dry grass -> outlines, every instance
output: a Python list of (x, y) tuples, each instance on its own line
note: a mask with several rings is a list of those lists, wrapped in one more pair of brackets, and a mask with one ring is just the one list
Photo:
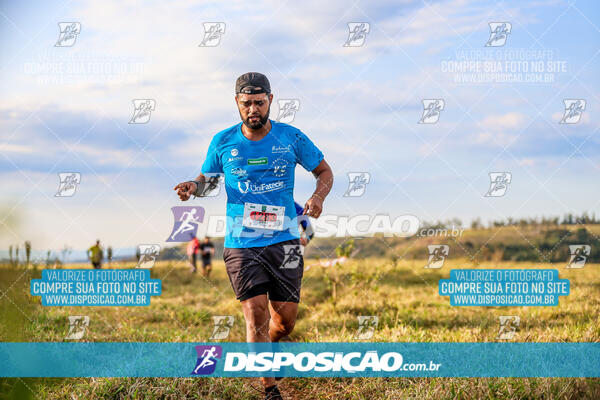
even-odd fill
[[(560, 270), (560, 277), (571, 279), (571, 295), (561, 298), (559, 307), (450, 307), (448, 299), (437, 295), (437, 280), (448, 277), (449, 268), (470, 268), (469, 262), (451, 261), (440, 270), (423, 270), (424, 261), (392, 263), (388, 260), (352, 261), (336, 270), (314, 267), (305, 272), (299, 318), (291, 339), (298, 341), (352, 341), (358, 325), (357, 315), (377, 315), (380, 322), (372, 341), (405, 342), (478, 342), (495, 341), (499, 315), (520, 315), (522, 324), (514, 340), (524, 342), (598, 342), (600, 337), (600, 275), (597, 265), (588, 265), (580, 270)], [(84, 341), (101, 341), (206, 342), (212, 333), (212, 315), (234, 315), (235, 323), (228, 340), (245, 341), (245, 331), (240, 307), (234, 296), (221, 262), (216, 262), (211, 281), (190, 274), (185, 264), (163, 262), (153, 268), (151, 277), (163, 279), (163, 295), (152, 298), (151, 307), (41, 307), (38, 298), (31, 298), (27, 293), (30, 279), (40, 276), (39, 271), (21, 269), (17, 271), (0, 268), (2, 293), (8, 293), (0, 302), (3, 323), (0, 329), (2, 341), (63, 341), (68, 329), (68, 315), (85, 315), (90, 316), (90, 327)], [(600, 379), (570, 378), (286, 378), (280, 385), (287, 399), (443, 399), (466, 398), (515, 399), (553, 398), (600, 398)], [(1, 398), (82, 399), (256, 399), (263, 398), (255, 388), (261, 388), (258, 380), (250, 378), (114, 378), (20, 379), (0, 379)], [(541, 268), (549, 266), (509, 263), (478, 266), (502, 268)], [(331, 287), (327, 276), (336, 275), (340, 282), (335, 301), (331, 298)]]

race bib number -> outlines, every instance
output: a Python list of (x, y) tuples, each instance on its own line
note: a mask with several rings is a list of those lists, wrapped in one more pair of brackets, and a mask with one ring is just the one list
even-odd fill
[(244, 206), (243, 226), (251, 228), (278, 230), (283, 230), (284, 226), (285, 207), (250, 203), (245, 203)]

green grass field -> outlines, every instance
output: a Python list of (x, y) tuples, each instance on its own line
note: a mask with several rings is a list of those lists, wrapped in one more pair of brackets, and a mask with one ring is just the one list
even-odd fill
[[(560, 278), (571, 279), (571, 295), (561, 298), (559, 307), (450, 307), (448, 298), (437, 295), (437, 280), (448, 277), (450, 268), (554, 268), (548, 264), (522, 263), (481, 263), (477, 266), (462, 260), (450, 260), (439, 270), (423, 270), (424, 260), (394, 262), (382, 259), (352, 260), (342, 266), (325, 269), (317, 266), (305, 271), (298, 320), (291, 338), (296, 342), (355, 341), (359, 315), (377, 315), (380, 322), (371, 341), (380, 342), (495, 342), (501, 315), (519, 315), (522, 321), (514, 342), (598, 342), (600, 338), (600, 274), (597, 265), (591, 264), (580, 270), (560, 268)], [(162, 279), (163, 295), (153, 298), (150, 307), (41, 307), (39, 297), (28, 296), (29, 281), (41, 275), (41, 270), (0, 268), (1, 280), (0, 309), (3, 323), (0, 327), (1, 341), (65, 341), (69, 315), (86, 315), (90, 317), (90, 327), (82, 341), (204, 342), (212, 335), (212, 315), (234, 315), (235, 321), (227, 341), (245, 341), (245, 328), (240, 306), (233, 294), (222, 261), (217, 260), (210, 280), (191, 275), (184, 262), (161, 262), (152, 269), (152, 277)], [(449, 399), (460, 398), (513, 399), (558, 398), (563, 399), (600, 398), (600, 379), (581, 378), (286, 378), (279, 384), (286, 399)], [(0, 380), (1, 398), (78, 399), (262, 399), (260, 381), (252, 378), (95, 378), (42, 379), (17, 378)], [(121, 263), (113, 268), (133, 267)], [(334, 282), (336, 297), (331, 296)]]

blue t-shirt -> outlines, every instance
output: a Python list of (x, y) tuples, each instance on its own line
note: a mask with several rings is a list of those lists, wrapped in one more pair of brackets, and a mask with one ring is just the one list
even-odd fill
[[(272, 127), (265, 137), (258, 141), (251, 141), (244, 136), (241, 130), (241, 122), (216, 134), (211, 141), (201, 172), (205, 175), (213, 173), (224, 173), (227, 198), (227, 226), (224, 246), (230, 248), (260, 247), (300, 237), (293, 194), (296, 163), (300, 164), (308, 171), (314, 170), (324, 158), (323, 154), (305, 134), (298, 129), (287, 124), (270, 120)], [(283, 230), (243, 227), (244, 208), (246, 203), (281, 207), (285, 207), (284, 212)]]

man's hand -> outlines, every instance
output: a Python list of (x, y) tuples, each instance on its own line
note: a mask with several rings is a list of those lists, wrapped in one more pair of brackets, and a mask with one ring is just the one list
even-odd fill
[(323, 207), (323, 200), (318, 197), (313, 195), (311, 198), (309, 198), (304, 207), (303, 215), (307, 215), (314, 218), (318, 218), (321, 214)]
[(317, 187), (310, 199), (306, 202), (303, 214), (314, 218), (318, 218), (322, 212), (324, 199), (331, 189), (333, 182), (333, 174), (331, 169), (324, 159), (311, 171), (317, 180)]
[(174, 190), (177, 190), (177, 194), (182, 201), (186, 201), (196, 192), (197, 188), (197, 187), (196, 183), (189, 181), (178, 184), (174, 188)]

